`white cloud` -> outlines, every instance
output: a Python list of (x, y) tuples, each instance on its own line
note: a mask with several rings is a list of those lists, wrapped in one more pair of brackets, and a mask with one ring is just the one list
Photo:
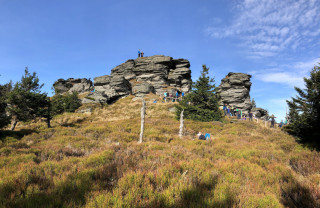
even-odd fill
[(207, 34), (215, 38), (235, 37), (241, 40), (241, 45), (247, 47), (252, 57), (256, 57), (273, 56), (286, 49), (292, 49), (294, 50), (298, 48), (307, 41), (311, 42), (314, 39), (320, 35), (320, 0), (244, 0), (235, 5), (235, 8), (233, 20), (231, 24), (223, 27), (212, 26), (206, 28)]
[(303, 77), (297, 75), (293, 73), (283, 72), (278, 72), (274, 73), (261, 73), (256, 76), (256, 78), (265, 82), (271, 82), (275, 83), (286, 84), (290, 86), (295, 86), (302, 87), (303, 85)]
[(249, 73), (253, 74), (253, 76), (259, 80), (266, 82), (283, 84), (291, 87), (296, 86), (302, 88), (304, 87), (304, 82), (303, 78), (309, 76), (309, 72), (310, 72), (312, 68), (320, 62), (320, 58), (316, 59), (314, 59), (303, 62), (295, 62), (291, 64), (286, 64), (271, 68), (264, 68), (256, 70), (255, 70)]

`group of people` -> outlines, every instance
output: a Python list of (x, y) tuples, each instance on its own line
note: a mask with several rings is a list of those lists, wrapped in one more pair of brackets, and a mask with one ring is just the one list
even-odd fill
[(138, 57), (144, 57), (144, 52), (142, 52), (139, 48), (138, 53)]
[(223, 109), (225, 116), (236, 116), (238, 120), (239, 119), (246, 120), (248, 117), (251, 121), (253, 120), (253, 116), (252, 112), (249, 112), (248, 115), (242, 113), (242, 110), (237, 109), (239, 108), (234, 108), (234, 106), (228, 106), (226, 103), (223, 107)]
[[(275, 123), (275, 119), (276, 117), (272, 114), (270, 117), (271, 121), (271, 124), (270, 128), (274, 128)], [(281, 122), (277, 125), (281, 128), (285, 125), (287, 125), (287, 121), (286, 119), (284, 123), (282, 119)]]
[(185, 94), (183, 91), (180, 95), (179, 91), (175, 91), (177, 92), (175, 94), (166, 92), (164, 92), (164, 96), (163, 98), (164, 102), (173, 101), (171, 102), (179, 101), (179, 98), (183, 99), (183, 98)]

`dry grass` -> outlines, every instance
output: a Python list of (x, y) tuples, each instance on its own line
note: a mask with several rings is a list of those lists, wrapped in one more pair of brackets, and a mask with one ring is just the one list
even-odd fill
[[(92, 113), (82, 114), (64, 114), (53, 119), (53, 128), (47, 130), (44, 123), (31, 123), (23, 125), (14, 133), (8, 131), (2, 132), (0, 146), (0, 207), (320, 207), (320, 156), (318, 152), (312, 152), (296, 143), (294, 138), (276, 129), (265, 128), (256, 122), (242, 121), (230, 124), (227, 119), (224, 123), (186, 121), (185, 135), (183, 139), (178, 138), (179, 123), (168, 109), (173, 107), (174, 103), (151, 103), (156, 97), (148, 97), (144, 144), (137, 144), (140, 127), (140, 101), (132, 101), (133, 97), (129, 96), (110, 106), (97, 106)], [(211, 133), (213, 141), (205, 141), (193, 140), (198, 131)]]

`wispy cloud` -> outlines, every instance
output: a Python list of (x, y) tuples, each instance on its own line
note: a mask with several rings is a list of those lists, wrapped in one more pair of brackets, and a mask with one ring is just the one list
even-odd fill
[(284, 84), (291, 87), (295, 86), (300, 87), (304, 87), (304, 82), (303, 77), (308, 77), (310, 71), (314, 66), (320, 62), (320, 58), (302, 62), (296, 62), (289, 65), (290, 64), (284, 64), (277, 67), (269, 68), (263, 68), (253, 71), (249, 72), (256, 78), (259, 80), (266, 82), (277, 83)]
[(213, 22), (213, 25), (206, 28), (206, 33), (215, 38), (235, 37), (241, 40), (241, 45), (245, 46), (249, 51), (251, 57), (263, 57), (276, 55), (286, 49), (295, 50), (304, 44), (312, 41), (319, 37), (320, 33), (320, 0), (245, 0), (235, 5), (235, 14), (232, 23), (224, 27), (218, 27)]

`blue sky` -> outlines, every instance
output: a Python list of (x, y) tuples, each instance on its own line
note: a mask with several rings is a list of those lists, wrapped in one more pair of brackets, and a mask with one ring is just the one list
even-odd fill
[(146, 56), (161, 54), (179, 58), (186, 58), (191, 62), (192, 78), (197, 80), (203, 63), (210, 67), (210, 75), (215, 77), (217, 86), (228, 72), (241, 72), (253, 75), (252, 80), (251, 97), (255, 99), (258, 107), (266, 108), (280, 119), (284, 117), (286, 108), (285, 100), (295, 95), (294, 86), (303, 87), (303, 77), (307, 76), (314, 65), (320, 62), (320, 0), (232, 0), (228, 1), (208, 0), (164, 0), (160, 1), (140, 0), (63, 0), (52, 0), (48, 1), (38, 0), (0, 0), (0, 84), (6, 83), (10, 80), (19, 81), (27, 65), (31, 72), (36, 71), (41, 82), (45, 84), (43, 90), (51, 94), (51, 87), (54, 81), (60, 78), (89, 78), (109, 74), (112, 68), (132, 58), (136, 58), (138, 49), (143, 50)]

